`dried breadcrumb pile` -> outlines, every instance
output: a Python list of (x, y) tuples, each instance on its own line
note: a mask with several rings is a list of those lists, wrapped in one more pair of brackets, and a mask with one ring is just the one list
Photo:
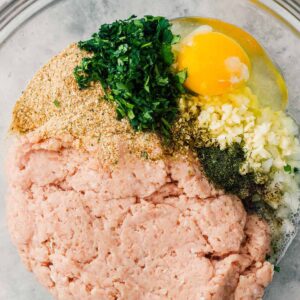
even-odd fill
[(100, 85), (96, 84), (88, 89), (80, 90), (73, 76), (74, 67), (80, 63), (82, 58), (88, 54), (78, 49), (77, 44), (72, 44), (43, 67), (33, 78), (25, 91), (17, 102), (13, 112), (13, 118), (11, 128), (12, 133), (26, 134), (30, 132), (39, 139), (55, 138), (64, 135), (69, 135), (74, 142), (73, 147), (81, 148), (90, 151), (94, 149), (101, 154), (101, 159), (108, 164), (114, 163), (118, 161), (120, 147), (126, 145), (128, 152), (147, 159), (159, 159), (163, 154), (160, 146), (160, 141), (156, 134), (135, 132), (130, 126), (127, 120), (117, 121), (114, 104), (103, 99), (104, 94)]

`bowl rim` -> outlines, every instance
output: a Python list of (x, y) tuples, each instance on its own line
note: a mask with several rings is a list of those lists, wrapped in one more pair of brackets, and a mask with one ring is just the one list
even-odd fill
[(300, 1), (299, 3), (294, 0), (251, 0), (249, 1), (255, 4), (262, 9), (266, 11), (278, 19), (290, 28), (294, 33), (300, 37)]
[[(21, 25), (32, 16), (49, 5), (58, 1), (59, 0), (4, 0), (3, 4), (0, 7), (0, 46)], [(298, 3), (294, 0), (246, 0), (250, 3), (272, 15), (287, 26), (300, 38), (300, 3)]]

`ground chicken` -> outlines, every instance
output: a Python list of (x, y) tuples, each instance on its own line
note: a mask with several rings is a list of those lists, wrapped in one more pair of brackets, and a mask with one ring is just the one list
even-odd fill
[(272, 279), (273, 265), (263, 261), (270, 248), (270, 232), (266, 223), (254, 215), (248, 216), (240, 200), (236, 197), (215, 190), (199, 170), (199, 163), (182, 157), (157, 160), (138, 159), (123, 150), (117, 164), (110, 168), (104, 167), (97, 155), (72, 148), (69, 140), (49, 139), (40, 142), (29, 135), (16, 142), (10, 153), (9, 164), (9, 191), (7, 209), (9, 230), (22, 259), (30, 271), (34, 272), (37, 278), (57, 299), (66, 300), (120, 299), (125, 300), (161, 300), (165, 299), (192, 300), (261, 299), (265, 288)]

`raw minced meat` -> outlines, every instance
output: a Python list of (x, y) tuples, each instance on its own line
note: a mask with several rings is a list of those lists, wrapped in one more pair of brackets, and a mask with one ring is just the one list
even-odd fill
[(66, 300), (120, 299), (127, 300), (153, 300), (157, 299), (192, 300), (261, 299), (265, 288), (272, 279), (273, 269), (271, 264), (264, 261), (270, 246), (270, 235), (268, 225), (257, 216), (247, 214), (240, 200), (236, 196), (226, 195), (212, 187), (200, 171), (198, 162), (181, 157), (153, 161), (135, 157), (123, 150), (118, 163), (110, 168), (104, 167), (97, 155), (72, 148), (69, 140), (49, 139), (42, 141), (34, 140), (27, 136), (16, 142), (10, 153), (9, 163), (9, 191), (7, 209), (9, 230), (22, 259), (30, 271), (34, 272), (37, 278), (57, 299)]

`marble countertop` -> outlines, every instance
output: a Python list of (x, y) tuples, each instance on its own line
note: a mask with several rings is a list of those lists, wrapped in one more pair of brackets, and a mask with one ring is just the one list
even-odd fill
[[(56, 2), (33, 16), (14, 32), (0, 47), (0, 99), (1, 103), (0, 118), (0, 134), (1, 138), (0, 151), (2, 165), (5, 160), (5, 153), (7, 149), (6, 134), (12, 108), (28, 81), (39, 68), (51, 57), (72, 42), (87, 37), (97, 28), (100, 23), (109, 22), (118, 18), (124, 18), (134, 13), (138, 15), (151, 14), (164, 15), (170, 17), (189, 15), (202, 15), (219, 18), (240, 25), (255, 35), (262, 43), (280, 66), (289, 85), (291, 104), (289, 108), (292, 115), (300, 122), (300, 89), (300, 82), (294, 80), (299, 77), (299, 60), (300, 54), (299, 39), (292, 34), (289, 29), (284, 27), (271, 18), (267, 14), (248, 4), (246, 0), (131, 0), (62, 0)], [(47, 292), (37, 284), (32, 274), (26, 271), (20, 261), (15, 249), (10, 242), (5, 223), (5, 177), (1, 171), (0, 179), (0, 300), (41, 300), (51, 299)], [(274, 280), (265, 297), (266, 300), (300, 300), (300, 235), (298, 235), (288, 250), (280, 264), (281, 272), (275, 274)], [(0, 0), (0, 8), (3, 3), (8, 0)]]

